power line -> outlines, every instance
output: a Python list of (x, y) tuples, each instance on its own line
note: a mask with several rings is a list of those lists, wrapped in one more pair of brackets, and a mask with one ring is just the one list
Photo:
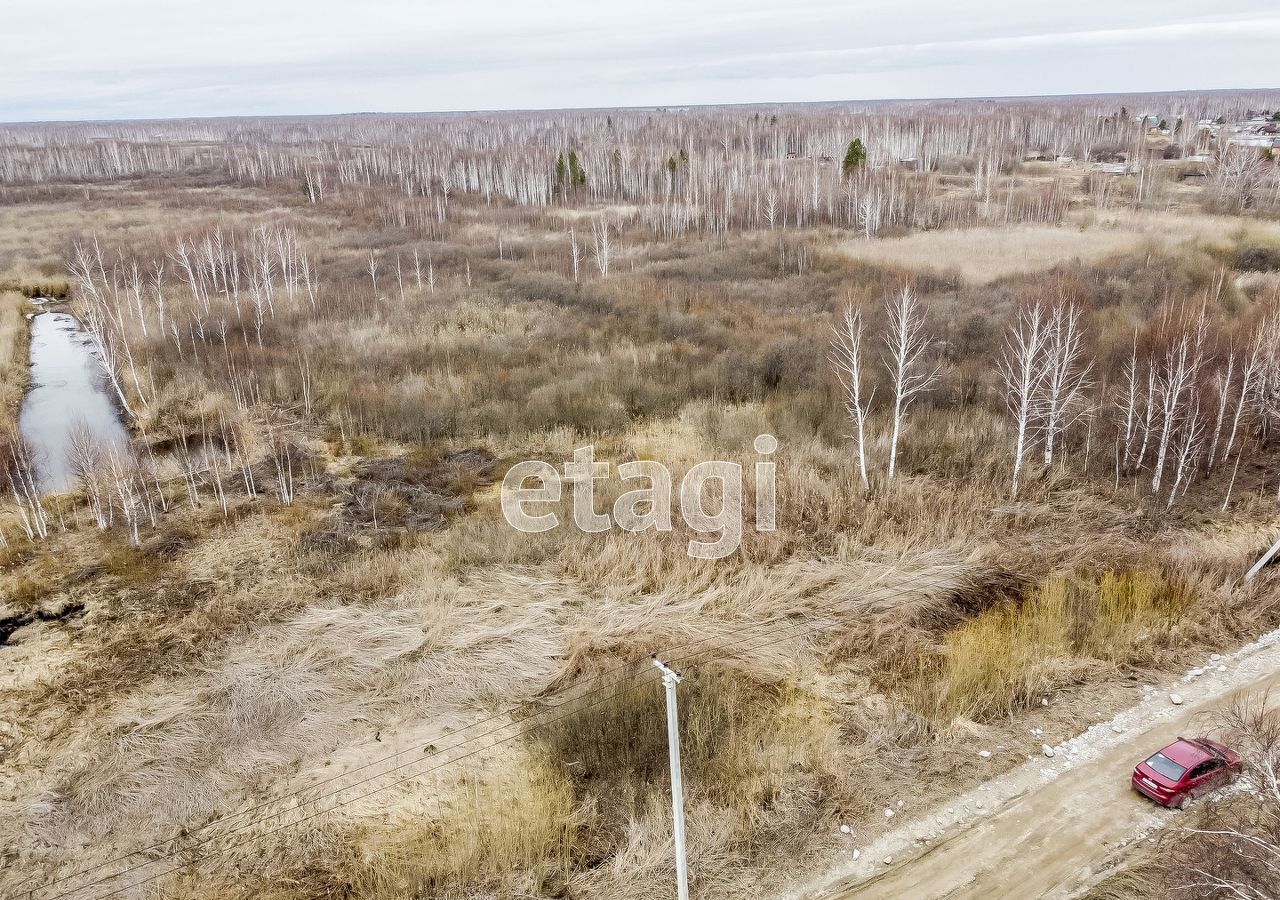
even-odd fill
[[(772, 625), (763, 633), (766, 634), (777, 631), (780, 629), (784, 631), (790, 628), (802, 627), (804, 623), (798, 623), (787, 621), (784, 617), (779, 617), (772, 623), (753, 623), (736, 628), (701, 640), (696, 642), (692, 642), (676, 646), (683, 646), (687, 647), (696, 646), (718, 638), (721, 639), (725, 636), (750, 630), (757, 630), (768, 625)], [(359, 781), (352, 784), (316, 798), (306, 801), (298, 805), (303, 805), (307, 803), (314, 803), (327, 798), (350, 790), (389, 774), (412, 765), (415, 765), (425, 760), (418, 759), (401, 765), (389, 770)], [(279, 815), (283, 815), (288, 810), (281, 810), (280, 812), (269, 814), (256, 821), (252, 821), (240, 826), (226, 834), (212, 836), (194, 845), (186, 847), (182, 849), (166, 855), (167, 857), (171, 857), (175, 856), (179, 853), (187, 853), (197, 848), (220, 838), (229, 837), (265, 820)], [(76, 892), (120, 877), (138, 869), (154, 864), (157, 860), (151, 860), (126, 869), (121, 872), (103, 876), (90, 883), (72, 889), (56, 896), (51, 900), (57, 900)], [(443, 750), (435, 751), (431, 756), (437, 756), (458, 749), (467, 744), (496, 733), (521, 723), (517, 722), (510, 722), (505, 725), (491, 731), (483, 735), (463, 741), (457, 743)], [(560, 716), (543, 723), (538, 723), (529, 728), (515, 734), (509, 735), (494, 744), (489, 746), (495, 746), (500, 743), (513, 739), (521, 734), (526, 733), (544, 725), (559, 720)], [(576, 699), (580, 699), (582, 692), (579, 692), (576, 696), (567, 698), (549, 709), (535, 714), (535, 716), (540, 715), (544, 715), (552, 709), (562, 706)], [(832, 602), (818, 606), (815, 611), (827, 609), (841, 605), (844, 601), (832, 601)], [(717, 649), (725, 649), (743, 643), (741, 639), (740, 641), (723, 644)], [(914, 576), (907, 584), (920, 584), (923, 580), (923, 576)], [(589, 706), (581, 708), (571, 711), (567, 716), (599, 704), (590, 704)], [(686, 652), (678, 658), (688, 658), (694, 654)], [(279, 800), (288, 799), (288, 796), (296, 796), (299, 791), (292, 795), (287, 795)], [(377, 788), (372, 793), (395, 785), (390, 785), (383, 788)], [(743, 640), (752, 640), (762, 635), (757, 635)], [(938, 583), (933, 580), (928, 580), (927, 583), (932, 584)], [(616, 667), (614, 671), (617, 671), (626, 666)], [(389, 758), (399, 754), (393, 754), (386, 757)], [(51, 886), (51, 884), (41, 886), (44, 888)], [(129, 856), (124, 856), (119, 859), (129, 858)], [(625, 680), (621, 678), (618, 683)], [(428, 748), (434, 749), (429, 744)], [(338, 805), (346, 805), (345, 802)], [(424, 772), (417, 775), (427, 774)], [(516, 709), (513, 714), (519, 711)], [(398, 781), (396, 784), (403, 783)], [(413, 777), (419, 777), (415, 774)], [(450, 761), (446, 761), (443, 765)], [(354, 798), (351, 802), (358, 798)], [(304, 819), (298, 821), (306, 821)], [(289, 824), (297, 824), (296, 822)], [(899, 590), (902, 587), (898, 586)], [(94, 869), (89, 869), (88, 872)], [(467, 754), (468, 756), (474, 754)], [(102, 868), (100, 866), (95, 868)], [(605, 698), (606, 700), (611, 698)], [(338, 808), (337, 806), (332, 808)]]
[[(265, 809), (279, 805), (286, 801), (408, 753), (415, 753), (432, 746), (428, 744), (423, 746), (417, 745), (393, 752), (313, 784), (262, 802), (252, 807), (223, 816), (173, 837), (56, 878), (42, 885), (40, 889), (46, 889), (71, 879), (78, 878), (111, 865), (154, 850), (159, 850), (174, 841), (185, 840), (197, 834)], [(673, 651), (683, 650), (747, 631), (788, 622), (788, 616), (779, 616), (770, 621), (744, 624), (695, 641), (674, 645), (666, 650), (669, 657), (679, 659), (681, 655), (673, 655)], [(521, 708), (517, 707), (499, 712), (468, 724), (447, 736), (451, 738), (490, 722), (519, 715)], [(611, 676), (648, 660), (650, 655), (644, 653), (603, 672), (590, 677), (592, 681), (598, 683)], [(544, 714), (574, 700), (591, 689), (584, 684), (565, 689), (562, 694), (574, 693), (559, 702), (543, 706), (536, 715)], [(303, 802), (315, 803), (404, 767), (399, 766)], [(478, 740), (497, 733), (513, 724), (509, 722), (466, 740)], [(910, 577), (906, 584), (896, 587), (913, 586), (923, 578), (923, 573)], [(203, 840), (187, 846), (184, 852), (201, 846), (209, 840)], [(830, 601), (824, 608), (837, 606), (845, 601)], [(268, 818), (282, 813), (272, 813), (262, 818)], [(229, 833), (233, 834), (243, 829), (238, 827)], [(252, 827), (252, 821), (242, 827)], [(446, 749), (453, 749), (464, 741)], [(930, 581), (930, 586), (938, 582)], [(53, 900), (65, 895), (57, 895)]]
[[(239, 847), (270, 836), (278, 832), (333, 812), (351, 804), (408, 782), (506, 743), (551, 724), (605, 703), (660, 679), (660, 677), (638, 681), (629, 687), (546, 721), (470, 751), (457, 757), (445, 760), (425, 770), (407, 775), (394, 782), (337, 803), (293, 821), (283, 823), (265, 832), (249, 835), (225, 847), (209, 850), (189, 862), (193, 865), (198, 862), (227, 853)], [(112, 881), (151, 865), (173, 859), (188, 850), (183, 850), (133, 867), (55, 896), (49, 900), (59, 900), (107, 881)], [(91, 900), (101, 900), (181, 870), (188, 864), (183, 863), (125, 885), (94, 896)], [(424, 760), (419, 760), (404, 766), (414, 765)], [(203, 843), (209, 843), (218, 839), (215, 837)], [(245, 828), (257, 823), (251, 822)]]
[[(612, 694), (510, 735), (455, 758), (443, 761), (423, 771), (410, 774), (396, 781), (293, 821), (282, 824), (264, 833), (250, 835), (228, 846), (210, 851), (197, 857), (191, 864), (225, 853), (288, 828), (321, 816), (381, 792), (403, 784), (541, 729), (649, 685), (661, 681), (661, 674), (656, 677), (636, 678), (636, 683)], [(186, 864), (179, 864), (153, 875), (94, 896), (91, 900), (101, 900), (181, 870)], [(100, 883), (116, 879), (142, 868), (172, 858), (179, 854), (172, 854), (167, 857), (138, 865), (50, 899), (57, 900)], [(823, 623), (800, 629), (804, 633), (834, 627), (835, 623)], [(697, 668), (720, 657), (712, 657), (692, 667)], [(763, 648), (767, 644), (759, 644), (745, 649), (749, 651)]]
[[(389, 785), (383, 786), (358, 797), (340, 803), (315, 815), (319, 815), (383, 790), (393, 787), (434, 770), (473, 755), (531, 732), (561, 719), (598, 705), (642, 685), (647, 681), (657, 679), (646, 679), (638, 684), (583, 707), (579, 707), (563, 715), (536, 724), (500, 739), (492, 744), (452, 760), (447, 760), (436, 767), (413, 775)], [(243, 831), (264, 820), (284, 814), (288, 810), (282, 810), (262, 817), (258, 820), (246, 823), (225, 834), (212, 836), (200, 842), (165, 855), (159, 860), (150, 860), (125, 869), (120, 872), (103, 876), (89, 883), (67, 891), (54, 896), (49, 900), (59, 900), (72, 894), (99, 884), (119, 878), (129, 873), (153, 864), (167, 858), (172, 858), (181, 853), (187, 853), (199, 847), (219, 839), (229, 837)], [(714, 649), (725, 650), (749, 641), (780, 630), (784, 632), (789, 629), (802, 629), (807, 632), (814, 628), (804, 628), (805, 622), (791, 622), (782, 617), (778, 617), (771, 623), (754, 623), (746, 625), (694, 642), (690, 642), (679, 646), (690, 647), (705, 643), (709, 641), (745, 631), (756, 630), (766, 626), (770, 626), (761, 634), (751, 636), (738, 641), (725, 643)], [(311, 800), (303, 801), (299, 805), (315, 803), (361, 786), (384, 776), (424, 761), (423, 758), (405, 763), (381, 773), (359, 781)], [(442, 750), (437, 750), (432, 753), (432, 757), (456, 750), (468, 744), (520, 724), (520, 722), (510, 722), (485, 734), (455, 744)], [(935, 579), (926, 579), (922, 576), (915, 576), (906, 583), (910, 585), (933, 585), (940, 582)], [(581, 698), (582, 692), (575, 696), (568, 698), (541, 712), (535, 713), (534, 717), (544, 715), (549, 711)], [(818, 606), (813, 611), (822, 611), (840, 606), (848, 601), (832, 601)], [(676, 659), (688, 659), (695, 655), (687, 652), (669, 658)], [(315, 817), (312, 815), (280, 827), (282, 828), (302, 822)], [(228, 851), (245, 842), (240, 842), (220, 851), (213, 851), (210, 855)], [(267, 836), (281, 829), (277, 828), (262, 835), (252, 836), (249, 840)], [(290, 796), (296, 796), (299, 791), (291, 795), (287, 795), (274, 802), (285, 800)], [(396, 755), (402, 755), (406, 750), (399, 753), (390, 755), (385, 758), (391, 758)], [(619, 671), (627, 666), (615, 667), (613, 671)], [(898, 585), (893, 590), (899, 590), (905, 585)], [(53, 883), (40, 886), (45, 889)], [(619, 679), (615, 683), (620, 683), (627, 679)], [(831, 627), (834, 623), (820, 627)], [(125, 859), (130, 857), (125, 855), (119, 859)], [(435, 749), (430, 744), (427, 748)], [(519, 713), (515, 709), (512, 714)], [(177, 871), (175, 869), (165, 871)], [(111, 894), (103, 894), (104, 897)]]
[[(574, 709), (548, 720), (520, 730), (506, 737), (453, 759), (445, 760), (426, 770), (411, 774), (389, 785), (385, 785), (294, 821), (285, 823), (262, 834), (251, 835), (226, 847), (211, 851), (198, 857), (191, 864), (210, 857), (223, 854), (244, 845), (279, 832), (286, 828), (305, 822), (383, 791), (402, 784), (510, 741), (543, 728), (557, 721), (568, 718), (612, 700), (659, 680), (661, 676), (638, 679), (635, 684), (586, 705)], [(180, 870), (185, 866), (177, 865), (170, 868), (132, 883), (96, 896), (91, 900), (101, 900), (105, 898)], [(131, 872), (164, 860), (155, 860), (140, 864), (115, 875), (106, 876), (92, 883), (58, 895), (53, 900), (61, 898), (101, 883), (119, 878)], [(786, 627), (797, 631), (796, 636), (833, 627), (840, 623), (806, 623), (789, 623)], [(725, 649), (740, 645), (750, 640), (758, 640), (762, 635), (752, 637), (733, 642), (716, 649)], [(727, 655), (721, 654), (694, 665), (693, 669)], [(748, 651), (761, 649), (771, 641), (744, 648)], [(365, 781), (340, 790), (336, 793), (358, 786), (374, 779), (367, 779)], [(475, 740), (475, 738), (447, 749), (453, 750)], [(404, 768), (417, 762), (403, 765), (397, 768)], [(165, 857), (172, 859), (177, 853)], [(684, 654), (687, 659), (692, 654)], [(189, 852), (189, 849), (180, 852)]]
[[(508, 742), (561, 720), (581, 713), (647, 685), (661, 680), (661, 674), (653, 675), (654, 670), (647, 670), (649, 677), (633, 674), (614, 681), (612, 687), (632, 679), (635, 683), (614, 693), (576, 707), (560, 715), (519, 729), (515, 732), (455, 758), (447, 759), (428, 769), (411, 774), (390, 784), (379, 787), (263, 833), (251, 835), (228, 846), (199, 855), (192, 863), (228, 852), (238, 847), (338, 809)], [(745, 624), (699, 640), (674, 647), (685, 648), (685, 652), (667, 656), (672, 660), (687, 660), (715, 649), (723, 652), (693, 665), (693, 669), (729, 655), (724, 652), (749, 641), (755, 641), (777, 632), (784, 634), (776, 640), (784, 640), (837, 626), (838, 622), (813, 622), (812, 618), (796, 622), (780, 615), (771, 622)], [(214, 835), (192, 845), (130, 867), (52, 896), (47, 900), (59, 900), (101, 884), (121, 878), (133, 872), (166, 860), (170, 860), (220, 839), (233, 836), (267, 820), (284, 814), (290, 810), (280, 810), (241, 825), (224, 834)], [(315, 798), (298, 802), (298, 806), (313, 804), (369, 783), (377, 779), (448, 753), (517, 725), (526, 724), (518, 720), (509, 722), (485, 733), (454, 744), (441, 750), (435, 750), (433, 743), (421, 748), (433, 750), (429, 757), (410, 761)], [(314, 786), (291, 793), (205, 825), (191, 833), (222, 824), (254, 810), (277, 804), (319, 786), (420, 748), (413, 747), (391, 754)], [(32, 889), (43, 890), (63, 881), (82, 875), (162, 846), (158, 844), (85, 869)], [(897, 592), (906, 587), (924, 587), (935, 586), (949, 579), (916, 575), (906, 582), (883, 590)], [(590, 692), (581, 686), (575, 686), (573, 694), (532, 715), (532, 719), (582, 699)], [(93, 900), (99, 900), (182, 869), (185, 865), (177, 865), (154, 875), (96, 896)], [(760, 633), (694, 653), (687, 649), (732, 635), (765, 629)], [(846, 604), (848, 600), (838, 600), (815, 606), (812, 612), (816, 613), (828, 611)], [(635, 663), (627, 662), (592, 678), (597, 682), (606, 675), (622, 671)], [(490, 721), (503, 715), (519, 715), (520, 707), (479, 721)], [(769, 641), (745, 649), (750, 650), (761, 649), (773, 641)], [(874, 602), (884, 597), (863, 597), (865, 601)], [(787, 636), (785, 632), (794, 630), (796, 634)], [(466, 727), (453, 734), (460, 734)]]
[[(175, 841), (183, 839), (258, 811), (275, 806), (291, 798), (316, 789), (404, 754), (420, 752), (424, 747), (415, 745), (374, 759), (357, 767), (329, 777), (313, 784), (262, 802), (257, 805), (220, 817), (175, 836), (54, 879), (41, 886), (46, 888), (147, 852), (160, 849)], [(513, 708), (495, 713), (470, 723), (451, 733), (448, 737), (453, 737), (484, 724), (517, 714), (520, 708)], [(590, 677), (594, 680), (598, 680), (634, 665), (646, 657), (637, 657), (602, 673)], [(305, 802), (315, 802), (387, 773), (380, 774)], [(480, 739), (507, 726), (500, 726), (470, 740)], [(553, 708), (561, 704), (552, 704)]]

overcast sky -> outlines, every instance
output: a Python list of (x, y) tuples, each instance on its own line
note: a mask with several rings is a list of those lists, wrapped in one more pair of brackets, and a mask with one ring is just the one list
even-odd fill
[(652, 0), (618, 3), (607, 0), (372, 0), (241, 0), (146, 2), (139, 0), (14, 0), (0, 15), (8, 51), (0, 83), (0, 121), (28, 120), (614, 106), (1105, 92), (1280, 86), (1280, 10), (1275, 1), (1223, 0), (1071, 0), (1064, 2), (922, 0)]

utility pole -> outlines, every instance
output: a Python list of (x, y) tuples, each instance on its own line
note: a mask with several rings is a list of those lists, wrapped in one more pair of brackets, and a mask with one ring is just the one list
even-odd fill
[(663, 673), (662, 678), (665, 689), (668, 724), (668, 736), (671, 776), (678, 900), (688, 900), (688, 879), (685, 846), (685, 823), (680, 758), (679, 730), (676, 689), (683, 677), (656, 657), (656, 653), (652, 658), (653, 664)]
[(1245, 582), (1251, 580), (1280, 550), (1280, 538), (1270, 548), (1253, 566), (1244, 577)]

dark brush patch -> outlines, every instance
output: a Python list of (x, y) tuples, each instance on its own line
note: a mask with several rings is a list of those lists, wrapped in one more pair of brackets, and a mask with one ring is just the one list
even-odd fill
[(85, 606), (82, 602), (70, 602), (59, 608), (51, 610), (41, 609), (0, 619), (0, 646), (4, 646), (13, 633), (25, 626), (39, 622), (61, 622), (84, 612)]

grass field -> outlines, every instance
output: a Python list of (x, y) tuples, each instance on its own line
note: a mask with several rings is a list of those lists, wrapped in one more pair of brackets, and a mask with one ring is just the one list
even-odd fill
[(923, 232), (905, 236), (841, 243), (841, 250), (860, 260), (944, 275), (957, 274), (966, 281), (981, 284), (1016, 275), (1048, 270), (1063, 264), (1096, 262), (1112, 256), (1123, 256), (1148, 247), (1165, 252), (1188, 243), (1210, 245), (1252, 241), (1280, 242), (1280, 226), (1267, 221), (1253, 222), (1192, 212), (1172, 213), (1138, 213), (1111, 210), (1105, 213), (1081, 213), (1058, 225), (1020, 225)]

